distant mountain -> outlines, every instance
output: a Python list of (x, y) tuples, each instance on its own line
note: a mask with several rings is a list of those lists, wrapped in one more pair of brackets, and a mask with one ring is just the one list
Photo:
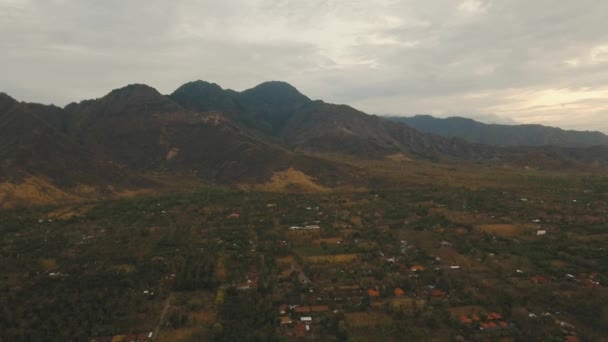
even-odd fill
[(271, 144), (278, 145), (293, 151), (321, 153), (335, 153), (377, 158), (396, 153), (408, 153), (426, 157), (453, 156), (474, 158), (476, 152), (470, 153), (472, 145), (456, 139), (445, 139), (438, 136), (424, 134), (406, 125), (386, 121), (379, 117), (366, 114), (346, 105), (338, 105), (311, 100), (289, 84), (275, 81), (263, 83), (251, 89), (240, 92), (222, 89), (218, 86), (202, 81), (198, 81), (185, 84), (168, 97), (188, 109), (194, 111), (213, 111), (221, 113), (235, 122), (247, 133)]
[[(144, 85), (130, 85), (113, 91), (101, 99), (84, 101), (66, 106), (68, 134), (73, 137), (81, 144), (90, 148), (96, 153), (112, 159), (133, 170), (142, 171), (160, 171), (193, 175), (206, 180), (226, 183), (262, 181), (271, 177), (274, 172), (296, 166), (301, 170), (309, 170), (308, 163), (314, 163), (314, 158), (297, 155), (277, 145), (261, 139), (259, 135), (238, 121), (253, 112), (234, 100), (235, 92), (222, 90), (218, 85), (198, 81), (184, 85), (170, 96), (162, 95), (152, 88)], [(331, 165), (318, 161), (319, 165), (331, 170)], [(317, 176), (324, 180), (322, 170)]]
[(471, 119), (459, 117), (437, 118), (427, 115), (418, 115), (411, 117), (389, 117), (390, 120), (407, 124), (423, 132), (433, 133), (450, 138), (457, 137), (472, 142), (489, 145), (500, 146), (550, 146), (573, 147), (587, 147), (599, 145), (608, 145), (608, 136), (600, 132), (580, 131), (567, 130), (539, 125), (515, 125), (485, 124)]
[(575, 148), (535, 146), (521, 147), (499, 147), (470, 142), (458, 137), (447, 137), (420, 131), (407, 124), (364, 113), (346, 105), (337, 105), (310, 99), (285, 82), (267, 82), (243, 92), (222, 89), (219, 85), (202, 81), (186, 83), (167, 97), (148, 85), (134, 84), (113, 90), (101, 98), (69, 104), (64, 108), (19, 102), (0, 92), (0, 184), (16, 184), (33, 177), (60, 189), (100, 187), (137, 188), (143, 185), (153, 188), (158, 177), (167, 180), (195, 180), (220, 184), (244, 186), (267, 184), (277, 181), (291, 189), (298, 189), (298, 184), (315, 188), (342, 186), (360, 187), (369, 182), (362, 168), (342, 161), (344, 156), (367, 160), (393, 158), (404, 160), (415, 158), (438, 161), (449, 159), (500, 165), (512, 165), (554, 169), (562, 167), (589, 168), (608, 166), (608, 147)]

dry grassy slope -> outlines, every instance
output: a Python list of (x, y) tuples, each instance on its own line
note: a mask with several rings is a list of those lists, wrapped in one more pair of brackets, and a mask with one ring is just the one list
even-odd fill
[(326, 192), (330, 189), (317, 184), (315, 179), (298, 170), (291, 168), (286, 170), (274, 173), (269, 181), (264, 183), (251, 186), (246, 184), (240, 186), (246, 189), (252, 189), (260, 191), (277, 192), (292, 192), (313, 193)]
[(5, 209), (19, 206), (40, 205), (50, 205), (59, 202), (68, 202), (82, 200), (83, 198), (58, 188), (49, 181), (34, 177), (27, 177), (21, 183), (4, 182), (0, 183), (0, 208)]

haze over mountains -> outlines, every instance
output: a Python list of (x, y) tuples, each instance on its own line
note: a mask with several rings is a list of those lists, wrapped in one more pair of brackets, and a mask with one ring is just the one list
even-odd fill
[[(68, 188), (87, 186), (123, 187), (127, 188), (154, 187), (153, 174), (224, 184), (259, 184), (267, 182), (279, 173), (291, 170), (323, 187), (350, 186), (364, 186), (369, 180), (357, 164), (343, 162), (345, 157), (366, 160), (394, 158), (401, 160), (415, 159), (464, 161), (504, 166), (546, 168), (595, 168), (608, 165), (608, 148), (599, 146), (580, 148), (571, 147), (590, 145), (602, 136), (589, 138), (587, 133), (552, 134), (554, 129), (536, 128), (535, 133), (513, 133), (495, 134), (495, 140), (451, 137), (461, 136), (466, 129), (456, 130), (448, 137), (422, 132), (411, 126), (430, 131), (433, 125), (421, 126), (428, 118), (418, 118), (408, 124), (366, 114), (348, 106), (311, 100), (289, 84), (281, 82), (267, 82), (241, 92), (222, 89), (219, 85), (202, 81), (186, 83), (168, 96), (146, 85), (134, 84), (112, 91), (101, 98), (68, 104), (65, 108), (18, 102), (6, 94), (0, 94), (0, 181), (15, 187), (12, 192), (18, 192), (18, 186), (33, 178), (47, 182), (49, 187)], [(568, 147), (499, 147), (470, 142), (464, 139), (498, 145), (553, 143)], [(449, 127), (434, 133), (449, 134)]]
[(528, 124), (522, 125), (486, 124), (468, 118), (460, 117), (438, 118), (427, 115), (418, 115), (410, 117), (389, 117), (393, 121), (405, 123), (423, 132), (433, 133), (447, 137), (458, 137), (473, 142), (490, 145), (503, 146), (546, 146), (551, 145), (567, 147), (583, 147), (599, 145), (608, 145), (608, 136), (600, 132), (565, 130), (559, 128)]

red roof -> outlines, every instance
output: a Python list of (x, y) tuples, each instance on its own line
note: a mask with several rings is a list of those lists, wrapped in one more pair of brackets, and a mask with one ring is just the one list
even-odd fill
[(398, 296), (399, 297), (404, 295), (406, 293), (400, 288), (395, 288), (394, 292), (395, 296)]
[(420, 265), (415, 265), (411, 267), (410, 268), (410, 269), (412, 272), (423, 271), (425, 270), (425, 267)]
[(464, 315), (463, 314), (460, 318), (461, 322), (465, 324), (471, 324), (472, 322), (472, 320), (466, 316)]
[(294, 312), (299, 313), (309, 313), (311, 310), (310, 306), (299, 306), (294, 309)]
[(565, 338), (567, 342), (580, 342), (580, 338), (577, 336), (569, 335), (571, 336), (566, 336)]
[(314, 305), (310, 307), (312, 313), (313, 312), (326, 312), (330, 310), (330, 308), (326, 305)]
[(430, 293), (431, 296), (434, 297), (441, 297), (445, 296), (446, 293), (444, 291), (436, 289), (433, 289)]
[(475, 321), (479, 321), (481, 320), (479, 316), (475, 314), (472, 315), (472, 320)]
[(497, 325), (493, 322), (490, 322), (486, 323), (482, 323), (480, 324), (481, 326), (484, 330), (487, 329), (492, 329), (497, 327)]
[(493, 312), (488, 315), (489, 320), (490, 319), (502, 319), (502, 316), (500, 314)]
[(532, 281), (539, 284), (544, 283), (548, 280), (543, 276), (541, 275), (536, 275), (530, 279), (532, 280)]
[(299, 336), (305, 336), (306, 334), (306, 326), (304, 323), (300, 322), (298, 322), (296, 328), (296, 334)]
[(500, 326), (504, 328), (506, 328), (508, 325), (509, 324), (503, 321), (499, 323)]
[(380, 295), (379, 291), (373, 290), (374, 289), (369, 289), (368, 291), (368, 295), (371, 297), (378, 297)]

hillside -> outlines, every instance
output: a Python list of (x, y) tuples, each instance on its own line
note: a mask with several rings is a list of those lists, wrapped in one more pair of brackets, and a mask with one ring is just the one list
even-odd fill
[(36, 104), (20, 103), (4, 95), (0, 103), (0, 158), (1, 162), (0, 175), (0, 180), (18, 181), (30, 177), (42, 177), (51, 179), (60, 186), (70, 186), (86, 182), (104, 182), (112, 173), (119, 174), (118, 170), (109, 165), (105, 159), (97, 158), (63, 132), (57, 128), (64, 114), (61, 108)]
[(18, 102), (5, 94), (0, 94), (0, 178), (13, 190), (21, 184), (43, 184), (51, 188), (50, 192), (73, 191), (78, 188), (94, 188), (93, 194), (146, 190), (159, 191), (158, 178), (165, 184), (219, 184), (232, 187), (295, 190), (299, 189), (364, 188), (370, 184), (369, 172), (356, 162), (392, 160), (396, 162), (415, 159), (440, 163), (454, 162), (516, 168), (594, 170), (608, 165), (608, 147), (601, 146), (582, 148), (552, 146), (501, 147), (469, 142), (459, 137), (447, 137), (418, 130), (409, 125), (367, 114), (345, 105), (337, 105), (310, 99), (285, 82), (267, 82), (242, 92), (222, 89), (219, 85), (201, 81), (186, 83), (167, 97), (148, 85), (134, 84), (113, 90), (103, 97), (69, 104), (65, 108)]
[(539, 125), (515, 125), (485, 124), (471, 119), (459, 117), (437, 118), (427, 115), (417, 115), (412, 117), (389, 117), (390, 121), (405, 123), (423, 132), (433, 133), (450, 138), (457, 137), (472, 142), (489, 145), (500, 146), (549, 146), (572, 147), (587, 147), (599, 145), (608, 145), (608, 136), (600, 132), (565, 130), (558, 128)]

